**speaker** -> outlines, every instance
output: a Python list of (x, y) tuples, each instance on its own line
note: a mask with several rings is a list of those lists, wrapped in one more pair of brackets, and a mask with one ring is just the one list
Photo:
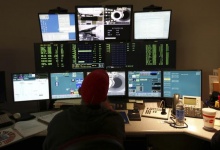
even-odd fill
[(174, 94), (173, 97), (172, 108), (172, 112), (175, 116), (176, 108), (176, 104), (178, 103), (180, 96), (179, 94)]

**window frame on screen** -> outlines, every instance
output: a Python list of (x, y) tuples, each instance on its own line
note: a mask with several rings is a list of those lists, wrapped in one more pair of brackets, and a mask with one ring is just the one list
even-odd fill
[[(38, 19), (40, 31), (41, 37), (42, 42), (47, 43), (47, 42), (51, 43), (52, 42), (56, 43), (61, 42), (76, 42), (77, 40), (77, 29), (76, 14), (73, 12), (57, 13), (45, 13), (41, 12), (43, 13), (38, 13)], [(44, 37), (43, 30), (42, 26), (43, 27), (41, 23), (41, 18), (40, 16), (43, 15), (49, 15), (47, 16), (52, 15), (60, 16), (67, 15), (73, 15), (74, 18), (72, 20), (68, 20), (70, 24), (71, 23), (74, 23), (74, 25), (69, 25), (69, 27), (62, 26), (64, 27), (60, 29), (64, 29), (63, 30), (63, 33), (67, 32), (65, 31), (66, 29), (70, 30), (70, 28), (72, 32), (68, 31), (67, 34), (62, 35), (62, 36), (66, 37), (62, 39), (57, 40), (59, 39), (55, 39), (45, 40)], [(58, 21), (57, 24), (57, 32), (53, 33), (54, 34), (50, 36), (53, 37), (58, 34), (60, 34), (60, 37), (62, 33), (62, 32), (58, 31), (60, 30), (59, 23)], [(69, 34), (72, 33), (73, 38), (70, 38), (68, 34)], [(53, 24), (53, 28), (55, 26), (54, 22)]]

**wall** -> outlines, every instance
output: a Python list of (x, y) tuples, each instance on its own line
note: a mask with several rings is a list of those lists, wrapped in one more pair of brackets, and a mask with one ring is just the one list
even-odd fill
[(101, 3), (97, 3), (98, 0), (39, 0), (24, 0), (20, 1), (14, 0), (8, 0), (6, 1), (2, 1), (0, 7), (1, 12), (0, 16), (1, 20), (0, 29), (0, 70), (6, 71), (7, 79), (6, 81), (7, 85), (7, 96), (8, 100), (6, 104), (1, 104), (3, 108), (12, 112), (21, 111), (38, 111), (38, 102), (18, 103), (13, 103), (12, 88), (10, 80), (10, 76), (12, 72), (34, 72), (34, 56), (33, 43), (41, 41), (37, 16), (38, 12), (48, 12), (49, 9), (53, 9), (57, 7), (67, 8), (70, 12), (74, 12), (75, 5), (95, 5), (99, 4), (103, 5), (108, 4), (133, 4), (134, 11), (140, 11), (145, 7), (151, 5), (161, 6), (165, 9), (172, 9), (173, 13), (171, 25), (171, 29), (170, 40), (177, 40), (177, 69), (203, 69), (203, 101), (209, 97), (208, 80), (208, 75), (212, 73), (212, 69), (220, 67), (219, 55), (220, 53), (220, 8), (219, 10), (220, 1), (216, 0), (209, 1), (193, 0), (195, 1), (187, 0), (182, 1), (176, 0), (150, 0), (146, 1), (140, 0), (104, 0), (105, 2)]

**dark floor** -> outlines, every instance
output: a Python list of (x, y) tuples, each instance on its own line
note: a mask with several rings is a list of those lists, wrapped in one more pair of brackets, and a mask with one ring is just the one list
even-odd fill
[[(127, 137), (124, 143), (125, 150), (187, 150), (211, 150), (209, 142), (191, 136), (180, 134), (163, 134), (161, 135), (155, 134), (151, 135), (147, 135), (146, 137)], [(22, 141), (0, 148), (2, 150), (14, 150), (18, 149), (29, 150), (42, 150), (42, 144), (44, 140), (45, 137), (33, 137)]]

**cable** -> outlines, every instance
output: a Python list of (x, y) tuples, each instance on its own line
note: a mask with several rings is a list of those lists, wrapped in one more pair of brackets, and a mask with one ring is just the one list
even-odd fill
[(161, 100), (159, 106), (159, 108), (164, 108), (165, 106), (165, 101), (163, 100)]
[(175, 121), (174, 118), (175, 117), (170, 117), (170, 118), (173, 122), (168, 124), (171, 125), (169, 126), (176, 128), (188, 128), (188, 124), (184, 121), (185, 126), (178, 126)]

